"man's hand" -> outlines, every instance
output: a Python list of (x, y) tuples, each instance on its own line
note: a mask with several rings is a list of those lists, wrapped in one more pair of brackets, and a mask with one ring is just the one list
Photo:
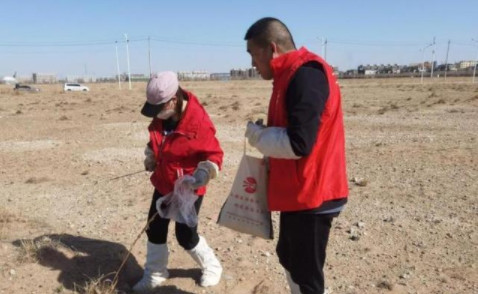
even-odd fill
[(254, 123), (251, 121), (250, 120), (247, 124), (245, 135), (250, 145), (255, 146), (262, 132), (265, 128), (263, 125)]
[(144, 152), (145, 156), (144, 162), (145, 170), (148, 171), (153, 172), (155, 169), (156, 165), (156, 161), (153, 150), (148, 146), (147, 145)]

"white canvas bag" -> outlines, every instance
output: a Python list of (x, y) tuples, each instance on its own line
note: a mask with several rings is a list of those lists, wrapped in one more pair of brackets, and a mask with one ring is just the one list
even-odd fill
[(217, 223), (221, 225), (240, 232), (268, 239), (273, 239), (273, 230), (270, 211), (268, 210), (266, 189), (267, 183), (267, 174), (265, 160), (260, 158), (249, 156), (244, 152), (230, 192), (226, 200), (221, 209)]

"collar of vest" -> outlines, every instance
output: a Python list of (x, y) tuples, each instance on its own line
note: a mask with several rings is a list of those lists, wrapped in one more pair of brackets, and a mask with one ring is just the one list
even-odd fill
[[(281, 76), (287, 71), (294, 70), (293, 64), (297, 64), (298, 60), (300, 60), (304, 58), (310, 53), (305, 47), (301, 47), (300, 49), (289, 52), (279, 56), (275, 58), (270, 61), (270, 65), (273, 73), (273, 79), (276, 80)], [(301, 66), (302, 63), (299, 62)]]

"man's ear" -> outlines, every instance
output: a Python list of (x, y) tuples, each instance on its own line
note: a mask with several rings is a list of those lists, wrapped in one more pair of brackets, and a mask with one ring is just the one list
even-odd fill
[(279, 48), (277, 44), (278, 43), (272, 42), (270, 44), (272, 52), (272, 58), (276, 58), (276, 57), (280, 56)]

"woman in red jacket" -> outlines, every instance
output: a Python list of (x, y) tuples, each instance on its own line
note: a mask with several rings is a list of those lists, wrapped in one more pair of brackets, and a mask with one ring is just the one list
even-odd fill
[[(147, 86), (146, 96), (147, 100), (141, 111), (142, 115), (154, 118), (148, 128), (150, 136), (150, 140), (146, 147), (145, 152), (146, 157), (144, 162), (146, 170), (153, 172), (151, 176), (151, 182), (155, 188), (148, 216), (148, 221), (156, 212), (156, 201), (161, 197), (173, 191), (175, 181), (183, 175), (192, 175), (194, 179), (191, 185), (199, 197), (195, 204), (195, 209), (198, 214), (209, 180), (215, 178), (222, 164), (223, 152), (215, 135), (216, 130), (206, 111), (192, 93), (184, 90), (179, 86), (177, 75), (172, 72), (161, 72), (151, 78)], [(154, 218), (146, 232), (148, 237), (146, 261), (143, 277), (133, 288), (136, 292), (148, 291), (157, 287), (169, 277), (167, 266), (169, 253), (167, 245), (168, 227), (170, 220), (158, 216)], [(192, 227), (176, 222), (175, 227), (176, 237), (179, 243), (193, 258), (200, 266), (202, 270), (200, 285), (204, 287), (216, 285), (219, 281), (222, 273), (222, 268), (212, 249), (207, 245), (205, 238), (197, 234), (197, 226)]]

